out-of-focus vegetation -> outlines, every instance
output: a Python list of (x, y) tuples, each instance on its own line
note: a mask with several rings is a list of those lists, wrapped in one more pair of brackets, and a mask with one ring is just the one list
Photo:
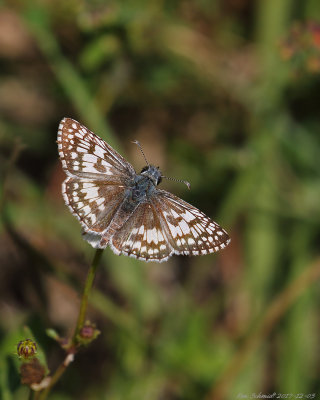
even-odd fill
[(54, 371), (63, 358), (63, 351), (44, 331), (52, 327), (63, 336), (71, 335), (75, 325), (83, 282), (94, 251), (81, 237), (79, 224), (64, 205), (61, 194), (61, 183), (64, 178), (55, 143), (58, 123), (64, 115), (77, 119), (114, 146), (139, 170), (144, 163), (140, 153), (130, 140), (139, 139), (150, 162), (160, 166), (165, 175), (191, 181), (191, 192), (184, 185), (166, 181), (162, 185), (206, 212), (230, 232), (232, 242), (228, 249), (216, 255), (189, 258), (173, 257), (164, 264), (146, 263), (115, 255), (107, 248), (97, 275), (89, 315), (102, 333), (95, 342), (78, 354), (51, 395), (51, 399), (165, 400), (234, 399), (241, 394), (249, 397), (254, 393), (320, 394), (319, 331), (320, 145), (320, 3), (316, 0), (263, 0), (103, 1), (3, 1), (0, 11), (0, 170), (1, 174), (0, 281), (0, 399), (27, 399), (29, 388), (20, 384), (15, 345), (24, 338), (23, 325), (28, 326), (46, 356), (49, 369)]

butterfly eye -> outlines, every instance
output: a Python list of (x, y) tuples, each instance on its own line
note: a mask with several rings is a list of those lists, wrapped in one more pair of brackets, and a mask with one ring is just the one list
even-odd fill
[(160, 175), (157, 180), (157, 184), (158, 186), (161, 182), (162, 181), (162, 177)]
[(148, 170), (149, 168), (150, 167), (146, 166), (144, 167), (143, 167), (140, 173), (142, 173)]

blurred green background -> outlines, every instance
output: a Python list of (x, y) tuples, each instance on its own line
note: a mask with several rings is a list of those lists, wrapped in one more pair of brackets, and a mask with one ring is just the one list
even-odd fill
[(165, 180), (162, 186), (195, 205), (222, 225), (232, 236), (232, 244), (219, 254), (193, 258), (173, 256), (166, 264), (146, 263), (115, 255), (107, 248), (96, 278), (88, 316), (102, 332), (96, 341), (80, 352), (51, 395), (50, 399), (164, 400), (233, 399), (260, 393), (288, 393), (320, 396), (319, 296), (320, 182), (320, 5), (318, 0), (225, 0), (139, 1), (13, 0), (0, 3), (0, 155), (1, 190), (0, 213), (0, 400), (27, 399), (28, 388), (20, 385), (14, 353), (16, 343), (23, 338), (22, 327), (27, 325), (45, 352), (50, 370), (54, 371), (65, 355), (44, 330), (54, 328), (63, 336), (71, 335), (77, 317), (80, 294), (94, 250), (81, 238), (80, 225), (64, 205), (61, 194), (61, 184), (64, 178), (55, 143), (58, 124), (64, 116), (71, 117), (86, 125), (122, 153), (139, 172), (144, 162), (132, 139), (140, 140), (150, 162), (160, 166), (165, 175), (191, 181), (191, 192), (182, 184)]

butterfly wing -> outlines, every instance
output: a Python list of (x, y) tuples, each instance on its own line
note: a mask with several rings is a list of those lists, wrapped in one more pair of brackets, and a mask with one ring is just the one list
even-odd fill
[[(69, 118), (64, 118), (60, 124), (58, 134), (58, 148), (63, 167), (68, 177), (64, 182), (62, 189), (64, 199), (70, 210), (79, 220), (85, 231), (94, 235), (103, 232), (108, 226), (118, 208), (123, 201), (127, 182), (134, 176), (135, 172), (132, 166), (119, 154), (100, 138), (78, 122)], [(93, 246), (92, 235), (84, 236)]]
[(159, 262), (167, 260), (174, 251), (168, 240), (165, 233), (162, 228), (158, 214), (157, 204), (150, 200), (150, 201), (139, 204), (132, 215), (118, 231), (114, 234), (109, 243), (112, 250), (118, 255), (122, 254), (146, 261), (157, 261)]
[(202, 255), (216, 252), (226, 247), (230, 242), (230, 238), (226, 231), (215, 222), (195, 207), (172, 194), (163, 190), (157, 190), (157, 194), (154, 201), (157, 205), (161, 225), (175, 254), (194, 255)]
[(62, 191), (64, 199), (70, 210), (77, 218), (79, 220), (85, 231), (91, 231), (99, 233), (103, 232), (108, 226), (117, 210), (121, 204), (124, 198), (124, 192), (125, 188), (120, 184), (116, 184), (112, 181), (107, 181), (82, 179), (71, 177), (69, 177), (63, 182)]
[(226, 247), (229, 243), (230, 239), (226, 231), (199, 210), (186, 202), (168, 192), (158, 189), (148, 202), (141, 203), (137, 208), (134, 213), (112, 238), (110, 244), (111, 247), (116, 254), (125, 254), (146, 261), (156, 261), (161, 262), (167, 260), (172, 254), (199, 255), (213, 253)]
[(63, 118), (59, 126), (57, 142), (59, 153), (62, 164), (65, 171), (69, 176), (75, 176), (80, 178), (103, 179), (107, 176), (112, 180), (116, 181), (122, 181), (135, 174), (133, 167), (118, 153), (104, 141), (80, 123), (70, 118)]

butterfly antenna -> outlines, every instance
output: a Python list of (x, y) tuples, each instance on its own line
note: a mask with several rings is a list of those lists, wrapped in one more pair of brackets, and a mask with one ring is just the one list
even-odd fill
[(139, 141), (135, 140), (131, 142), (135, 144), (139, 147), (139, 148), (144, 158), (147, 165), (150, 166), (149, 162), (148, 162), (146, 157), (144, 153), (141, 145)]
[(160, 177), (165, 179), (174, 181), (184, 183), (188, 188), (190, 191), (191, 186), (189, 182), (184, 180), (182, 180), (175, 178), (174, 178), (163, 176)]

